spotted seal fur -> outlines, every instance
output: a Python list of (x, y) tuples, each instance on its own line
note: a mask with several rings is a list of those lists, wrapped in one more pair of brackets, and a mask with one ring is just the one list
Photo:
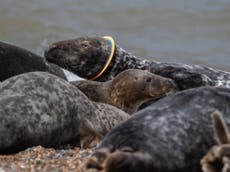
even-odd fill
[(24, 73), (28, 72), (37, 71), (44, 71), (49, 72), (62, 78), (66, 80), (66, 77), (62, 69), (56, 65), (51, 63), (46, 62), (45, 59), (25, 49), (18, 47), (17, 46), (2, 42), (0, 42), (0, 81), (2, 81), (13, 76)]
[(137, 69), (148, 70), (153, 73), (166, 77), (170, 78), (174, 80), (178, 86), (180, 90), (196, 87), (203, 86), (221, 86), (230, 87), (230, 73), (228, 72), (213, 69), (209, 67), (198, 65), (189, 65), (177, 63), (169, 63), (161, 62), (139, 58), (126, 51), (120, 47), (116, 43), (115, 47), (114, 52), (111, 52), (111, 38), (110, 39), (99, 37), (82, 37), (75, 39), (63, 41), (52, 44), (49, 49), (45, 53), (45, 58), (49, 61), (69, 70), (78, 75), (84, 78), (90, 79), (97, 74), (100, 70), (104, 69), (106, 63), (110, 54), (113, 53), (113, 57), (110, 64), (103, 74), (96, 78), (96, 80), (101, 81), (105, 81), (111, 79), (123, 70), (136, 68)]
[(31, 146), (40, 145), (46, 147), (53, 147), (64, 144), (80, 144), (84, 147), (86, 147), (96, 138), (100, 139), (117, 124), (129, 118), (128, 114), (110, 105), (90, 101), (80, 90), (66, 81), (54, 75), (44, 72), (31, 72), (12, 77), (1, 83), (0, 88), (0, 154), (13, 153), (19, 151)]
[(171, 79), (162, 77), (151, 73), (146, 71), (135, 69), (130, 69), (124, 71), (119, 74), (113, 79), (109, 81), (105, 82), (100, 82), (87, 80), (75, 81), (70, 83), (76, 86), (92, 100), (98, 102), (107, 103), (105, 104), (110, 104), (119, 108), (130, 114), (135, 112), (142, 104), (147, 102), (151, 100), (155, 100), (175, 92), (177, 87)]
[(213, 136), (213, 130), (211, 114), (217, 110), (224, 114), (228, 127), (230, 127), (230, 113), (230, 88), (214, 87), (200, 87), (179, 92), (171, 96), (166, 97), (146, 108), (134, 114), (131, 118), (108, 133), (94, 154), (93, 158), (89, 160), (88, 167), (92, 167), (103, 168), (105, 172), (113, 172), (117, 171), (122, 172), (136, 172), (140, 171), (145, 172), (186, 172), (197, 172), (201, 171), (200, 162), (201, 158), (206, 154), (210, 147), (216, 144), (216, 142)]

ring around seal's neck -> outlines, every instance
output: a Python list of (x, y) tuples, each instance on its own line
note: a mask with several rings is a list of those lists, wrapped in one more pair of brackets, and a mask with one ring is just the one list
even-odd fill
[[(108, 55), (107, 60), (105, 63), (104, 68), (102, 65), (101, 67), (101, 71), (93, 77), (87, 78), (88, 80), (97, 81), (105, 81), (110, 80), (112, 79), (122, 71), (126, 70), (127, 69), (139, 69), (144, 70), (148, 69), (149, 63), (149, 62), (150, 61), (139, 58), (138, 58), (132, 54), (126, 51), (117, 45), (116, 44), (114, 39), (110, 36), (103, 36), (102, 38), (106, 40), (109, 45), (107, 48), (102, 48), (103, 51), (102, 54)], [(94, 57), (92, 58), (96, 58), (98, 57)]]
[(115, 47), (115, 42), (113, 38), (109, 36), (104, 36), (103, 38), (107, 40), (108, 40), (108, 41), (110, 45), (110, 50), (108, 59), (105, 65), (102, 69), (98, 74), (91, 78), (88, 78), (88, 80), (95, 80), (101, 76), (106, 70), (109, 66), (111, 62), (113, 57), (114, 57)]
[[(130, 53), (126, 51), (117, 45), (115, 43), (114, 39), (111, 37), (113, 41), (115, 46), (115, 51), (113, 54), (112, 60), (110, 64), (107, 69), (107, 70), (104, 71), (103, 76), (102, 74), (100, 78), (99, 76), (96, 80), (101, 81), (105, 81), (110, 80), (112, 79), (122, 71), (126, 70), (127, 69), (136, 69), (147, 70), (149, 66), (150, 62), (147, 60), (142, 59), (137, 57)], [(106, 39), (108, 38), (104, 37), (102, 38)]]

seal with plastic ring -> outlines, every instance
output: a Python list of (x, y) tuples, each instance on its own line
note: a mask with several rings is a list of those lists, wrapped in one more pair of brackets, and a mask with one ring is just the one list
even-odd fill
[(108, 59), (105, 65), (102, 69), (97, 75), (93, 77), (88, 79), (89, 80), (95, 80), (101, 76), (106, 70), (110, 64), (113, 58), (115, 51), (115, 43), (114, 39), (110, 36), (103, 36), (103, 38), (107, 40), (109, 42), (110, 46), (110, 51)]

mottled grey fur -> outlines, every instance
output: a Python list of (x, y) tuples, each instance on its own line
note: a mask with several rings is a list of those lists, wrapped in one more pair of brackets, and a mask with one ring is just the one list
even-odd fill
[(33, 53), (25, 49), (9, 44), (2, 42), (0, 42), (0, 81), (2, 81), (11, 77), (17, 75), (28, 72), (39, 71), (49, 72), (66, 80), (66, 77), (62, 69), (58, 66), (54, 64), (46, 62), (44, 58)]
[[(117, 45), (116, 44), (116, 49), (114, 54), (113, 59), (107, 70), (96, 80), (101, 81), (106, 81), (111, 79), (121, 72), (127, 69), (140, 69), (147, 70), (153, 73), (166, 77), (173, 79), (181, 90), (202, 86), (219, 86), (230, 87), (230, 73), (218, 70), (213, 69), (205, 66), (195, 65), (188, 65), (177, 63), (168, 63), (146, 60), (135, 56), (127, 52)], [(108, 57), (109, 52), (108, 46), (108, 42), (102, 38), (98, 37), (87, 37), (83, 38), (80, 38), (58, 42), (53, 44), (50, 49), (46, 51), (45, 56), (47, 60), (63, 67), (84, 78), (90, 78), (92, 74), (97, 75), (95, 68), (98, 71), (103, 68), (107, 60), (106, 56)], [(87, 43), (87, 46), (82, 46), (83, 43)]]
[(108, 133), (102, 142), (94, 156), (104, 159), (106, 171), (139, 171), (170, 172), (196, 172), (201, 171), (200, 164), (201, 159), (216, 142), (213, 133), (212, 119), (211, 114), (217, 110), (224, 114), (224, 117), (229, 128), (230, 125), (230, 88), (205, 87), (201, 87), (180, 92), (162, 99), (149, 107), (134, 114), (131, 118)]
[(31, 146), (40, 145), (47, 147), (52, 147), (67, 143), (80, 144), (88, 144), (93, 140), (94, 136), (103, 136), (117, 124), (129, 118), (129, 115), (122, 111), (112, 106), (91, 101), (78, 89), (66, 81), (51, 74), (43, 72), (32, 72), (24, 74), (18, 75), (2, 82), (0, 86), (0, 153), (13, 153)]
[(221, 86), (230, 87), (230, 73), (223, 71), (204, 66), (198, 65), (188, 65), (180, 63), (167, 63), (150, 60), (146, 60), (135, 56), (127, 52), (118, 46), (116, 46), (116, 55), (114, 65), (110, 72), (100, 80), (106, 80), (110, 79), (115, 76), (122, 71), (126, 69), (144, 69), (156, 74), (173, 79), (178, 85), (181, 90), (195, 87), (200, 86), (204, 86), (208, 85), (213, 86)]

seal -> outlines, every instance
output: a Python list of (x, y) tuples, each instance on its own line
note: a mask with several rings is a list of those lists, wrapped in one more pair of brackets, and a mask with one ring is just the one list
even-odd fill
[[(169, 63), (161, 62), (139, 58), (126, 51), (117, 45), (111, 37), (80, 37), (80, 38), (53, 43), (50, 47), (45, 53), (45, 57), (48, 61), (56, 64), (68, 70), (69, 70), (83, 78), (95, 80), (100, 81), (106, 81), (113, 78), (119, 73), (127, 69), (134, 69), (148, 70), (152, 73), (160, 75), (164, 77), (170, 78), (174, 80), (178, 86), (180, 90), (203, 86), (221, 86), (230, 87), (230, 73), (228, 72), (213, 69), (209, 67), (198, 65), (189, 65), (177, 63)], [(109, 62), (109, 65), (106, 64)], [(110, 58), (112, 55), (112, 59)]]
[(46, 147), (56, 147), (67, 144), (80, 145), (83, 147), (87, 147), (96, 140), (100, 140), (103, 136), (115, 126), (123, 121), (128, 119), (129, 115), (121, 110), (110, 105), (90, 101), (80, 90), (66, 81), (54, 75), (44, 72), (31, 72), (19, 75), (10, 78), (1, 83), (0, 88), (0, 153), (5, 154), (14, 153), (29, 147), (39, 145)]
[(54, 64), (46, 62), (45, 59), (25, 49), (9, 44), (2, 42), (0, 42), (0, 81), (2, 81), (13, 76), (24, 73), (28, 72), (37, 71), (42, 71), (49, 72), (62, 78), (66, 80), (66, 77), (62, 69), (58, 66)]
[(224, 114), (228, 127), (230, 126), (230, 115), (226, 115), (230, 113), (230, 88), (214, 87), (210, 87), (205, 87), (195, 88), (179, 92), (175, 94), (164, 98), (136, 113), (129, 119), (109, 132), (103, 140), (95, 152), (93, 157), (89, 161), (88, 168), (98, 167), (99, 168), (103, 168), (105, 172), (124, 171), (130, 171), (135, 172), (139, 171), (148, 172), (152, 171), (157, 172), (188, 172), (201, 171), (200, 164), (201, 159), (216, 142), (213, 136), (213, 130), (211, 114), (217, 110)]
[(229, 156), (230, 148), (230, 133), (226, 123), (224, 119), (222, 114), (219, 112), (217, 111), (212, 114), (213, 118), (214, 129), (215, 137), (218, 143), (218, 145), (213, 146), (207, 154), (203, 157), (201, 161), (202, 169), (203, 172), (217, 172), (221, 171), (222, 172), (226, 172), (230, 170), (230, 154)]
[(130, 114), (136, 112), (142, 104), (147, 102), (151, 100), (156, 100), (170, 94), (174, 93), (176, 90), (176, 86), (171, 79), (162, 77), (151, 73), (146, 71), (135, 69), (129, 69), (124, 71), (119, 74), (113, 79), (106, 82), (101, 82), (86, 80), (70, 82), (77, 87), (91, 99), (91, 100), (108, 104), (115, 106)]

